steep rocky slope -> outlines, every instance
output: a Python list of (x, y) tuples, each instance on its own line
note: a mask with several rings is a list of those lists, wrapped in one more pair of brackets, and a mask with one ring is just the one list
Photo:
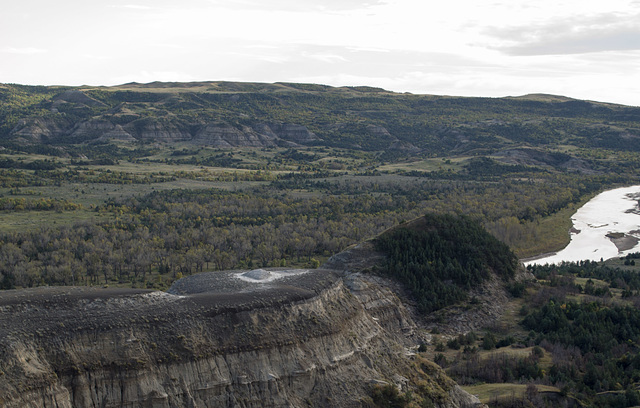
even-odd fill
[(71, 288), (45, 288), (0, 292), (0, 404), (5, 407), (293, 407), (311, 406), (344, 407), (367, 405), (372, 388), (379, 384), (393, 384), (404, 390), (416, 390), (440, 407), (475, 407), (477, 400), (459, 389), (438, 367), (411, 354), (408, 348), (421, 342), (415, 322), (394, 292), (366, 275), (326, 269), (290, 273), (262, 271), (239, 277), (238, 272), (212, 273), (186, 278), (167, 293), (138, 290)]
[(134, 115), (103, 115), (85, 120), (73, 121), (58, 119), (32, 117), (20, 120), (8, 136), (27, 143), (71, 143), (121, 141), (162, 142), (167, 143), (184, 142), (221, 148), (244, 147), (274, 147), (278, 146), (293, 147), (310, 143), (318, 140), (317, 136), (302, 125), (283, 123), (256, 123), (252, 125), (236, 125), (223, 121), (215, 120), (204, 122), (184, 122), (174, 117), (166, 118), (151, 118)]
[[(381, 276), (375, 272), (384, 261), (385, 255), (375, 250), (374, 241), (368, 241), (352, 247), (330, 258), (323, 267), (343, 272), (350, 276), (356, 276), (383, 290), (389, 291), (401, 301), (403, 310), (407, 311), (413, 326), (421, 328), (420, 340), (414, 340), (412, 344), (418, 344), (422, 341), (429, 342), (431, 337), (426, 333), (435, 328), (442, 333), (452, 335), (478, 330), (498, 320), (504, 312), (504, 306), (509, 302), (509, 296), (505, 288), (505, 282), (493, 274), (483, 283), (472, 288), (469, 292), (469, 298), (473, 300), (474, 304), (465, 303), (452, 305), (429, 314), (423, 314), (418, 311), (413, 298), (409, 290), (399, 283), (386, 277)], [(534, 279), (533, 275), (520, 265), (516, 270), (513, 281), (522, 282)]]

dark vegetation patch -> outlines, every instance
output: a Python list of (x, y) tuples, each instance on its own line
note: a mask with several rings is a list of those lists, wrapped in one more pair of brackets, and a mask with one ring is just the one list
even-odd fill
[(376, 249), (387, 254), (388, 261), (381, 269), (382, 273), (393, 277), (406, 285), (413, 294), (421, 312), (428, 313), (465, 300), (470, 289), (489, 279), (492, 273), (506, 281), (514, 276), (518, 260), (509, 248), (490, 234), (477, 222), (467, 217), (450, 215), (428, 214), (408, 225), (395, 228), (376, 239)]
[[(538, 279), (536, 283), (528, 285), (521, 294), (524, 298), (515, 302), (520, 305), (518, 327), (497, 326), (488, 328), (483, 337), (464, 343), (469, 334), (451, 340), (446, 344), (455, 350), (462, 350), (456, 355), (447, 352), (441, 340), (436, 344), (436, 360), (459, 383), (474, 385), (478, 390), (483, 383), (497, 390), (503, 385), (505, 390), (516, 384), (529, 384), (524, 395), (507, 398), (492, 398), (488, 405), (503, 407), (538, 406), (570, 406), (631, 407), (640, 404), (640, 394), (637, 385), (640, 381), (640, 289), (639, 269), (631, 262), (640, 257), (638, 253), (602, 262), (585, 261), (564, 263), (557, 265), (533, 265), (526, 268)], [(536, 387), (548, 387), (557, 390), (548, 395), (528, 393)]]

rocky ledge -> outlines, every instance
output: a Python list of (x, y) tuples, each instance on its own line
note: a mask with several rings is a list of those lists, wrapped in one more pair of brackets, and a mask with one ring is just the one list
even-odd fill
[(298, 407), (308, 406), (351, 407), (370, 405), (372, 388), (388, 384), (405, 391), (410, 390), (440, 407), (464, 407), (478, 405), (478, 400), (464, 392), (435, 365), (412, 353), (410, 349), (421, 341), (414, 320), (394, 292), (367, 275), (340, 270), (319, 269), (302, 271), (270, 270), (215, 272), (192, 276), (176, 282), (168, 292), (98, 288), (42, 288), (0, 292), (0, 405), (7, 407)]

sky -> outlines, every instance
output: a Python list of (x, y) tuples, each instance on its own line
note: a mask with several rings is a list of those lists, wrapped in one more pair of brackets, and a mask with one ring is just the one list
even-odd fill
[(116, 85), (130, 82), (179, 81), (303, 82), (339, 86), (368, 85), (398, 92), (443, 95), (495, 97), (545, 93), (598, 101), (640, 106), (640, 0), (509, 0), (261, 0), (4, 0), (0, 17), (0, 82), (36, 85)]

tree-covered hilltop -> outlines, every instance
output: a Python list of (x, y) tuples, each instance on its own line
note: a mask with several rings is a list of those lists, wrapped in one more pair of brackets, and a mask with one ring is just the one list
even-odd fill
[(429, 214), (406, 225), (395, 228), (375, 239), (376, 249), (386, 254), (386, 263), (379, 271), (400, 281), (412, 292), (420, 311), (428, 313), (459, 302), (466, 300), (468, 291), (490, 278), (491, 272), (506, 280), (513, 278), (517, 265), (517, 259), (509, 248), (486, 231), (481, 225), (468, 217), (443, 214)]

